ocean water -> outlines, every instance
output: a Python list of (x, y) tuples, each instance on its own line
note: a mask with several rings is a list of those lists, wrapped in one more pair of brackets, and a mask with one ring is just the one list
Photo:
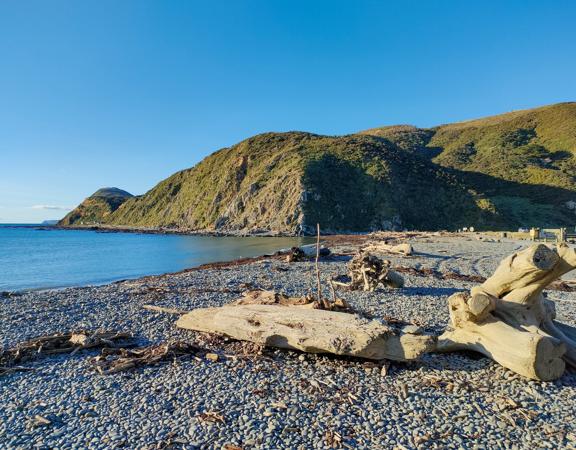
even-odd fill
[(219, 237), (121, 233), (104, 233), (92, 231), (66, 230), (48, 230), (31, 227), (0, 225), (0, 291), (10, 291), (101, 284), (117, 280), (177, 271), (206, 263), (262, 255), (306, 242), (312, 241), (308, 238), (258, 237)]

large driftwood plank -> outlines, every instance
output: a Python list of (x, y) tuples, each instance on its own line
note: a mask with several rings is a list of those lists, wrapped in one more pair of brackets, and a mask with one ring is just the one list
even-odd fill
[(215, 333), (268, 346), (314, 353), (326, 353), (351, 356), (376, 360), (388, 359), (393, 360), (411, 360), (417, 358), (434, 347), (434, 338), (430, 336), (406, 333), (380, 321), (367, 319), (351, 314), (323, 310), (271, 305), (241, 305), (216, 308), (204, 308), (194, 310), (177, 320), (177, 327), (198, 331)]

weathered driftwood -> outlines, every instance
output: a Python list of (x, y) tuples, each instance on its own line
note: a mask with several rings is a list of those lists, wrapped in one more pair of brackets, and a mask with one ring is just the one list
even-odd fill
[(193, 330), (218, 334), (263, 345), (287, 349), (294, 349), (312, 353), (327, 353), (371, 359), (411, 360), (434, 348), (434, 337), (426, 335), (413, 334), (413, 328), (407, 328), (407, 332), (380, 321), (366, 319), (356, 315), (324, 310), (272, 305), (256, 305), (232, 305), (216, 308), (203, 308), (194, 310), (180, 318), (176, 323), (178, 327)]
[(353, 312), (352, 308), (344, 299), (338, 298), (334, 295), (332, 299), (322, 298), (320, 302), (315, 296), (309, 295), (298, 297), (290, 297), (284, 294), (268, 290), (253, 290), (244, 292), (242, 297), (230, 303), (230, 305), (274, 305), (300, 307), (306, 308), (323, 309), (331, 311), (348, 312)]
[(171, 360), (184, 355), (195, 354), (204, 350), (199, 347), (189, 343), (177, 341), (132, 349), (122, 348), (104, 348), (100, 355), (91, 360), (93, 366), (99, 373), (105, 375), (119, 372), (146, 365), (154, 365), (166, 360)]
[(316, 244), (312, 244), (303, 246), (299, 247), (293, 247), (287, 252), (286, 259), (287, 262), (294, 262), (307, 261), (314, 257), (318, 254), (318, 256), (322, 257), (326, 257), (331, 254), (331, 250), (324, 246), (320, 245), (318, 248)]
[(143, 307), (141, 308), (155, 312), (170, 314), (179, 315), (183, 314), (187, 312), (187, 310), (176, 309), (176, 308), (165, 307), (154, 305), (150, 305), (146, 304), (142, 306)]
[(325, 257), (331, 255), (331, 250), (324, 245), (318, 242), (315, 244), (309, 244), (298, 247), (306, 256), (310, 257), (314, 257), (318, 254), (321, 257)]
[(405, 243), (395, 245), (389, 244), (385, 242), (382, 241), (378, 242), (371, 242), (363, 246), (362, 250), (366, 252), (379, 253), (383, 253), (396, 254), (400, 255), (409, 256), (413, 253), (413, 249), (410, 243)]
[(386, 287), (399, 288), (404, 286), (404, 279), (400, 274), (391, 269), (391, 262), (387, 260), (383, 260), (371, 254), (361, 251), (353, 257), (349, 264), (349, 271), (348, 275), (351, 281), (346, 282), (335, 280), (335, 284), (346, 287), (352, 290), (374, 291), (381, 285)]
[(303, 261), (308, 259), (308, 257), (304, 251), (298, 247), (292, 247), (288, 252), (288, 253), (286, 257), (286, 261), (290, 263), (293, 262), (298, 262)]
[(29, 368), (23, 367), (18, 365), (38, 358), (45, 355), (65, 353), (69, 353), (74, 354), (80, 350), (98, 347), (113, 347), (118, 345), (118, 341), (125, 342), (132, 337), (130, 333), (121, 333), (113, 331), (93, 331), (80, 330), (75, 332), (59, 333), (38, 337), (18, 344), (12, 348), (0, 351), (0, 375), (17, 371), (31, 370)]
[(540, 243), (527, 248), (504, 259), (491, 277), (481, 285), (473, 288), (470, 293), (456, 293), (449, 298), (451, 325), (438, 340), (438, 350), (445, 351), (464, 349), (476, 350), (490, 357), (505, 367), (529, 378), (540, 380), (555, 380), (563, 374), (566, 364), (576, 366), (576, 328), (555, 321), (555, 305), (541, 293), (553, 281), (576, 267), (576, 251), (565, 244), (559, 244), (555, 251)]

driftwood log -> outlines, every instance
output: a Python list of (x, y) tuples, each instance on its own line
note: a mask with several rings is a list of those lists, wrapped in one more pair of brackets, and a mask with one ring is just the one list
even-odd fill
[(319, 309), (324, 309), (332, 311), (352, 312), (352, 308), (344, 299), (338, 298), (334, 295), (332, 300), (324, 298), (319, 300), (313, 295), (309, 295), (298, 297), (291, 297), (278, 292), (267, 290), (251, 290), (243, 293), (242, 297), (229, 304), (232, 305), (275, 305)]
[(576, 251), (565, 244), (559, 244), (555, 250), (541, 244), (531, 246), (504, 259), (491, 277), (482, 284), (473, 288), (470, 293), (457, 293), (448, 298), (451, 323), (438, 342), (438, 351), (449, 351), (465, 349), (478, 351), (490, 357), (505, 367), (528, 378), (547, 381), (559, 378), (564, 372), (566, 364), (576, 367), (576, 328), (555, 321), (555, 305), (543, 295), (543, 291), (550, 283), (576, 267)]
[(411, 244), (407, 243), (395, 244), (397, 245), (388, 244), (385, 242), (371, 242), (363, 246), (362, 250), (366, 252), (395, 254), (400, 255), (409, 256), (413, 253), (413, 249)]
[(396, 360), (411, 360), (434, 348), (435, 340), (432, 336), (415, 334), (414, 327), (406, 327), (406, 331), (378, 320), (369, 320), (353, 314), (291, 306), (248, 304), (244, 305), (230, 305), (222, 307), (196, 309), (181, 317), (176, 323), (178, 327), (197, 331), (214, 333), (267, 346), (297, 350), (312, 353), (327, 353), (379, 360), (385, 359)]

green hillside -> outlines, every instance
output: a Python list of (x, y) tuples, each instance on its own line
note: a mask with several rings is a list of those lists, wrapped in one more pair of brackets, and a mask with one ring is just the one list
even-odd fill
[(485, 198), (483, 206), (498, 213), (510, 227), (523, 226), (552, 226), (576, 224), (576, 216), (572, 201), (576, 201), (576, 103), (562, 103), (529, 110), (519, 111), (481, 119), (446, 125), (424, 130), (412, 127), (386, 127), (369, 130), (361, 133), (387, 139), (410, 151), (423, 155), (438, 165), (452, 169), (474, 190), (483, 194)]
[(426, 129), (406, 125), (376, 128), (353, 135), (338, 137), (322, 136), (303, 132), (267, 133), (250, 138), (234, 146), (217, 151), (192, 168), (174, 174), (142, 196), (131, 197), (106, 207), (93, 195), (62, 221), (60, 225), (73, 226), (95, 222), (110, 226), (161, 227), (188, 230), (235, 232), (273, 231), (290, 234), (312, 231), (318, 221), (326, 232), (363, 231), (378, 229), (452, 229), (472, 225), (479, 229), (509, 229), (521, 226), (548, 226), (571, 225), (575, 222), (576, 188), (574, 183), (576, 143), (576, 103), (565, 103), (541, 108)]
[(103, 223), (108, 219), (113, 212), (117, 210), (120, 205), (133, 196), (129, 193), (123, 190), (116, 188), (102, 188), (83, 201), (79, 206), (65, 216), (58, 224), (60, 226), (83, 225), (91, 225)]

